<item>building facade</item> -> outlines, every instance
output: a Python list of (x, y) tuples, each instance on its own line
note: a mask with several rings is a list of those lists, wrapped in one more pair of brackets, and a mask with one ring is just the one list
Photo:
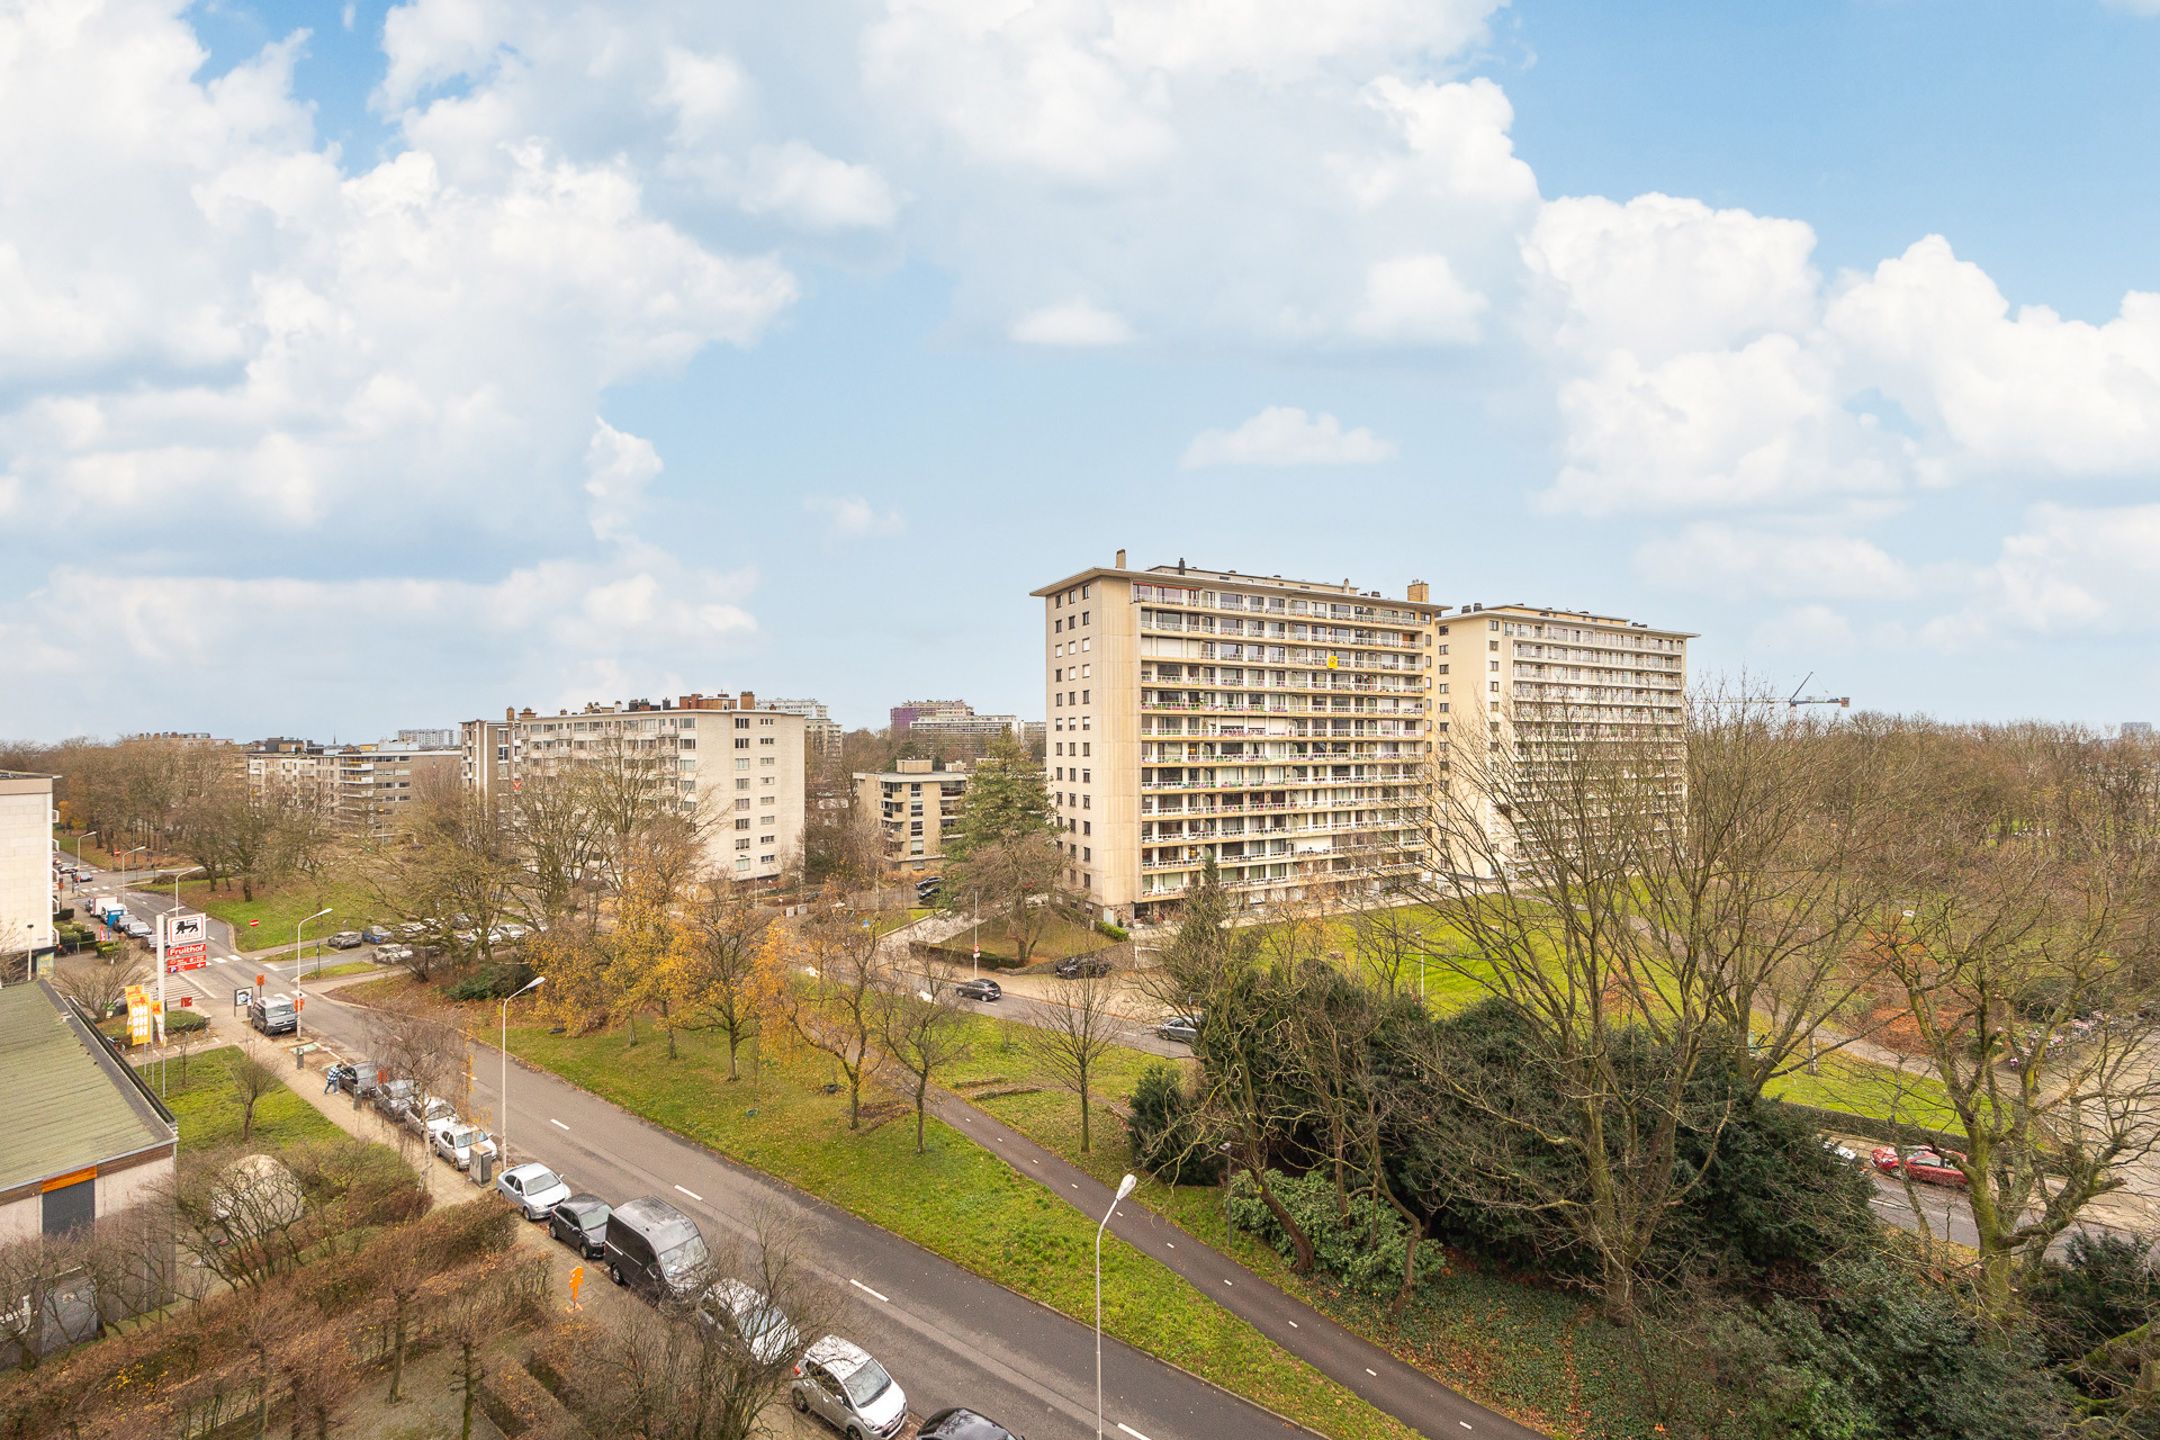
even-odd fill
[(503, 721), (471, 720), (460, 727), (460, 772), (469, 790), (505, 804), (525, 783), (588, 763), (632, 764), (643, 770), (675, 807), (705, 823), (707, 861), (716, 873), (745, 881), (771, 881), (789, 872), (800, 855), (804, 830), (807, 717), (760, 704), (752, 691), (735, 696), (688, 694), (670, 702), (636, 700), (544, 715), (530, 708), (506, 710)]
[(54, 947), (54, 813), (52, 776), (0, 770), (0, 975), (28, 974), (31, 968), (28, 960), (51, 954)]
[(827, 704), (810, 698), (774, 699), (766, 701), (767, 706), (775, 711), (803, 715), (806, 721), (805, 740), (809, 751), (816, 755), (838, 755), (844, 734), (841, 725), (831, 718)]
[[(436, 785), (454, 785), (460, 777), (462, 749), (455, 743), (444, 747), (402, 740), (333, 747), (298, 740), (271, 740), (248, 751), (245, 761), (250, 791), (258, 800), (275, 794), (315, 812), (350, 834), (382, 838), (400, 833), (408, 826), (406, 808)], [(429, 741), (445, 732), (412, 732)]]
[(1459, 786), (1467, 746), (1542, 746), (1595, 731), (1639, 733), (1646, 726), (1683, 734), (1686, 634), (1610, 617), (1516, 605), (1457, 609), (1431, 602), (1429, 585), (1414, 581), (1400, 600), (1354, 586), (1173, 565), (1131, 570), (1120, 551), (1114, 566), (1083, 571), (1033, 592), (1042, 602), (1049, 777), (1072, 889), (1114, 919), (1144, 923), (1166, 917), (1212, 860), (1227, 891), (1248, 907), (1375, 890), (1456, 863), (1433, 850), (1439, 786)]
[(911, 872), (933, 873), (943, 860), (943, 842), (952, 825), (971, 778), (966, 768), (936, 769), (929, 759), (900, 759), (892, 772), (856, 772), (856, 806), (875, 824), (882, 839), (886, 863)]
[(910, 700), (889, 708), (889, 732), (895, 737), (906, 733), (917, 720), (934, 715), (955, 714), (972, 715), (972, 707), (960, 700)]

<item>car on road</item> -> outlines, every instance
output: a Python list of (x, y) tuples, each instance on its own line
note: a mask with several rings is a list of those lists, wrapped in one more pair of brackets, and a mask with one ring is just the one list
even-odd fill
[(881, 1364), (860, 1347), (840, 1337), (827, 1334), (809, 1347), (795, 1366), (790, 1398), (797, 1412), (816, 1415), (850, 1440), (889, 1440), (906, 1425), (907, 1395)]
[(611, 1207), (597, 1196), (581, 1192), (560, 1201), (548, 1216), (549, 1233), (553, 1239), (572, 1248), (585, 1258), (599, 1258), (604, 1254), (606, 1231)]
[(984, 1002), (995, 1002), (1001, 998), (1002, 992), (999, 982), (986, 978), (971, 978), (955, 985), (955, 992), (960, 998)]
[(330, 935), (325, 942), (332, 948), (341, 950), (361, 947), (365, 943), (359, 931), (345, 930)]
[(393, 938), (391, 932), (383, 926), (377, 925), (371, 925), (364, 928), (360, 933), (362, 941), (367, 944), (380, 945), (389, 941)]
[(772, 1365), (801, 1350), (802, 1342), (799, 1331), (775, 1301), (743, 1280), (730, 1277), (713, 1282), (699, 1298), (698, 1312), (703, 1322), (716, 1327), (729, 1341), (744, 1347), (759, 1364)]
[(121, 923), (121, 929), (130, 937), (147, 943), (152, 939), (153, 933), (152, 927), (146, 922), (136, 917), (130, 917)]
[(1167, 1016), (1156, 1028), (1156, 1034), (1161, 1039), (1180, 1042), (1190, 1045), (1196, 1043), (1203, 1018), (1196, 1013)]
[(430, 1146), (439, 1157), (451, 1163), (460, 1171), (469, 1169), (476, 1156), (496, 1154), (495, 1142), (483, 1130), (453, 1118), (431, 1122), (429, 1128)]
[(1923, 1183), (1963, 1189), (1968, 1183), (1966, 1175), (1953, 1163), (1966, 1159), (1962, 1153), (1926, 1147), (1902, 1154), (1896, 1147), (1882, 1146), (1871, 1151), (1870, 1161), (1878, 1172), (1894, 1176), (1901, 1174)]
[(1104, 976), (1110, 973), (1111, 966), (1109, 961), (1098, 956), (1087, 955), (1069, 957), (1057, 963), (1054, 973), (1061, 978), (1080, 978)]
[(928, 1417), (917, 1432), (916, 1440), (1025, 1440), (1019, 1434), (976, 1412), (963, 1407), (953, 1407), (939, 1411)]
[(613, 1281), (655, 1298), (687, 1299), (702, 1290), (710, 1257), (697, 1226), (688, 1216), (657, 1196), (645, 1196), (614, 1207), (607, 1220), (603, 1256)]
[(496, 1180), (496, 1191), (518, 1206), (525, 1219), (536, 1223), (547, 1219), (558, 1204), (569, 1198), (572, 1192), (560, 1176), (544, 1165), (533, 1161), (506, 1169)]
[(298, 1011), (292, 999), (283, 993), (256, 996), (249, 1005), (248, 1022), (253, 1029), (264, 1035), (274, 1035), (297, 1032), (298, 1027)]
[(380, 1068), (367, 1058), (360, 1058), (340, 1066), (336, 1087), (340, 1093), (355, 1093), (363, 1097), (372, 1096), (380, 1087)]
[(409, 1094), (392, 1116), (397, 1122), (421, 1135), (430, 1135), (438, 1122), (455, 1122), (458, 1118), (453, 1106), (447, 1100), (433, 1096), (414, 1097)]

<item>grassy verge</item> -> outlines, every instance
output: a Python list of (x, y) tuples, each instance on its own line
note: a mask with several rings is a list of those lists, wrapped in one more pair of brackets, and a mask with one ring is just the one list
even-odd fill
[(1774, 1098), (1874, 1119), (1889, 1119), (1955, 1132), (1960, 1126), (1941, 1081), (1930, 1075), (1912, 1074), (1841, 1052), (1822, 1057), (1813, 1075), (1799, 1069), (1776, 1079), (1764, 1088)]
[(327, 875), (321, 878), (295, 877), (256, 887), (253, 900), (244, 900), (237, 882), (228, 881), (224, 889), (213, 891), (205, 881), (184, 881), (180, 890), (184, 902), (232, 925), (235, 946), (244, 952), (291, 945), (297, 924), (318, 910), (329, 906), (333, 912), (308, 927), (311, 941), (341, 929), (359, 929), (379, 919), (377, 904), (363, 885), (341, 876)]
[[(192, 1149), (239, 1141), (241, 1125), (241, 1101), (230, 1080), (232, 1063), (243, 1052), (236, 1046), (223, 1046), (167, 1061), (165, 1101), (179, 1123), (182, 1147)], [(267, 1150), (312, 1141), (336, 1139), (344, 1133), (294, 1090), (281, 1086), (258, 1100), (250, 1143)], [(145, 1076), (155, 1085), (154, 1066), (144, 1067)]]
[[(1100, 951), (1119, 943), (1088, 925), (1056, 914), (1050, 918), (1031, 953), (1031, 963), (1047, 962)], [(978, 930), (983, 957), (1010, 960), (1017, 957), (1017, 946), (1006, 932), (1002, 916), (985, 914)], [(972, 957), (977, 929), (971, 926), (935, 947), (942, 952), (964, 961)]]
[[(756, 1082), (726, 1083), (724, 1048), (707, 1034), (680, 1036), (681, 1059), (669, 1063), (659, 1037), (647, 1029), (635, 1048), (618, 1032), (574, 1039), (522, 1027), (511, 1031), (512, 1049), (522, 1057), (705, 1145), (790, 1182), (988, 1278), (1077, 1319), (1091, 1317), (1093, 1225), (1072, 1208), (943, 1125), (931, 1124), (928, 1154), (914, 1155), (912, 1116), (880, 1097), (874, 1124), (858, 1134), (845, 1131), (845, 1097), (824, 1094), (825, 1068), (814, 1059), (764, 1060)], [(1103, 1250), (1105, 1330), (1305, 1425), (1341, 1440), (1406, 1440), (1412, 1432), (1291, 1356), (1152, 1259), (1113, 1239)]]

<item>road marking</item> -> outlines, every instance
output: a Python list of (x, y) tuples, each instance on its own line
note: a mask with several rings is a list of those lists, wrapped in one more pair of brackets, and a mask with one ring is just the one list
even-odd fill
[(1470, 1422), (1458, 1420), (1458, 1425), (1465, 1430), (1472, 1430), (1473, 1426)]
[(1227, 1286), (1231, 1286), (1234, 1282), (1228, 1278), (1224, 1278), (1223, 1283)]
[(1174, 1242), (1166, 1242), (1166, 1243), (1170, 1249), (1176, 1249)]
[(567, 1132), (570, 1128), (558, 1119), (550, 1118), (550, 1123)]
[(861, 1290), (875, 1299), (884, 1303), (890, 1303), (889, 1298), (885, 1295), (869, 1287), (858, 1280), (851, 1278), (849, 1283), (854, 1287)]
[(681, 1185), (677, 1184), (673, 1187), (693, 1200), (699, 1203), (703, 1203), (703, 1197)]
[(1369, 1367), (1366, 1367), (1365, 1372), (1370, 1376), (1377, 1378), (1377, 1372)]
[(1119, 1421), (1116, 1428), (1137, 1440), (1149, 1440), (1148, 1436)]

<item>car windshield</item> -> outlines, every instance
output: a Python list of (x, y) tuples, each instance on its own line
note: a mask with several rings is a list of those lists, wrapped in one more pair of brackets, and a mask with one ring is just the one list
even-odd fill
[(891, 1377), (875, 1359), (866, 1358), (863, 1364), (851, 1373), (842, 1377), (842, 1383), (851, 1402), (858, 1408), (872, 1403), (892, 1385)]
[(476, 1143), (479, 1138), (479, 1132), (470, 1129), (455, 1131), (449, 1136), (449, 1143), (460, 1148), (468, 1147)]
[(693, 1235), (660, 1256), (660, 1264), (665, 1274), (672, 1279), (691, 1273), (706, 1263), (708, 1256), (701, 1237)]
[(524, 1176), (522, 1182), (525, 1189), (529, 1192), (547, 1190), (560, 1185), (561, 1181), (553, 1172), (544, 1168), (540, 1168)]

